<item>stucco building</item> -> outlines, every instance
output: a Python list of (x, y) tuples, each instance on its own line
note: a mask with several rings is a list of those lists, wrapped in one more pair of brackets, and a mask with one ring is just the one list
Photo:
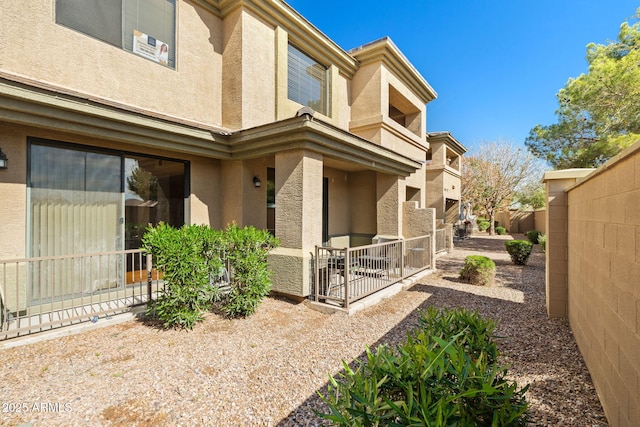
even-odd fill
[(466, 148), (456, 140), (450, 132), (429, 132), (428, 137), (427, 166), (426, 170), (427, 182), (426, 202), (428, 207), (436, 209), (436, 218), (442, 223), (453, 224), (457, 223), (460, 217), (462, 162)]
[[(402, 219), (428, 217), (432, 201), (448, 213), (459, 196), (459, 160), (442, 165), (446, 181), (431, 188), (429, 159), (460, 158), (465, 150), (450, 134), (426, 136), (426, 104), (436, 98), (436, 92), (388, 37), (348, 51), (335, 44), (285, 2), (277, 0), (35, 0), (27, 2), (2, 1), (3, 24), (0, 28), (0, 148), (8, 160), (8, 168), (0, 170), (0, 237), (0, 259), (53, 256), (138, 248), (141, 229), (151, 222), (208, 224), (219, 229), (232, 222), (272, 230), (282, 243), (271, 256), (276, 291), (302, 297), (310, 293), (309, 260), (315, 245), (340, 237), (352, 245), (369, 243), (378, 236), (411, 237), (424, 232), (425, 226)], [(39, 295), (41, 284), (26, 281), (25, 300)]]

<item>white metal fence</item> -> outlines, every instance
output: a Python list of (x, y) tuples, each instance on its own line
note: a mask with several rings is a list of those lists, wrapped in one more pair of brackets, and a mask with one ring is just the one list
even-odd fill
[(0, 260), (0, 340), (17, 337), (86, 321), (96, 321), (102, 317), (127, 311), (134, 306), (147, 303), (163, 284), (157, 272), (153, 271), (151, 256), (139, 249), (76, 255)]
[(436, 254), (443, 253), (441, 252), (446, 252), (447, 248), (446, 241), (446, 229), (442, 228), (444, 229), (437, 229), (435, 233), (435, 240), (436, 246), (435, 250)]
[(432, 244), (432, 237), (428, 235), (415, 238), (349, 248), (339, 248), (316, 246), (314, 261), (314, 297), (316, 301), (335, 304), (347, 308), (353, 302), (372, 294), (422, 270), (433, 267)]

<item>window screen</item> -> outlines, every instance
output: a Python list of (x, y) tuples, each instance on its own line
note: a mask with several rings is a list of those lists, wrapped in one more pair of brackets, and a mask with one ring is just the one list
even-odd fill
[[(160, 63), (175, 68), (175, 0), (56, 0), (56, 22), (65, 26)], [(138, 35), (138, 40), (143, 46), (134, 46), (134, 34)]]
[(60, 24), (109, 43), (118, 47), (122, 47), (122, 0), (56, 0), (56, 22)]
[(327, 94), (328, 90), (327, 79), (327, 67), (319, 63), (308, 56), (292, 45), (288, 46), (288, 98), (305, 106), (310, 107), (323, 114), (328, 115), (327, 102)]

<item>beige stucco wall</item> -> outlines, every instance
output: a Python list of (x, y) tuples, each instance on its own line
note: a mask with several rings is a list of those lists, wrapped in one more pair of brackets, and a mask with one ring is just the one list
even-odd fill
[(188, 204), (188, 210), (189, 214), (185, 219), (187, 223), (209, 225), (214, 228), (220, 228), (226, 225), (222, 222), (221, 207), (221, 175), (220, 160), (208, 159), (200, 157), (186, 156), (185, 160), (190, 160), (190, 186), (191, 192)]
[(442, 143), (430, 143), (431, 157), (431, 164), (437, 167), (442, 167), (446, 165), (446, 145)]
[[(550, 206), (555, 198), (566, 202), (566, 219), (562, 218), (563, 211), (547, 210), (549, 228), (547, 244), (548, 276), (566, 271), (568, 317), (576, 340), (591, 374), (609, 422), (613, 426), (640, 426), (640, 141), (619, 155), (578, 183), (570, 186), (563, 192), (549, 192)], [(549, 250), (566, 239), (566, 258)], [(551, 191), (552, 182), (562, 182), (561, 178), (546, 181)], [(557, 225), (564, 220), (567, 226), (564, 230)], [(547, 277), (548, 285), (555, 286)], [(553, 287), (547, 292), (554, 293)]]
[(546, 235), (546, 210), (542, 209), (535, 211), (517, 211), (519, 210), (501, 211), (495, 216), (500, 225), (506, 228), (509, 233), (525, 233), (531, 230), (536, 230)]
[(221, 124), (222, 114), (221, 106), (222, 44), (220, 19), (187, 1), (177, 1), (177, 30), (176, 69), (172, 69), (148, 60), (137, 55), (55, 23), (55, 0), (36, 0), (25, 2), (11, 0), (3, 2), (0, 38), (3, 47), (0, 69), (15, 74), (96, 97), (107, 99), (172, 116), (213, 124)]
[[(426, 235), (435, 235), (436, 223), (436, 213), (434, 208), (419, 208), (417, 202), (403, 202), (403, 225), (404, 238), (409, 238), (418, 237)], [(432, 245), (434, 249), (435, 252), (435, 245)]]
[(275, 40), (276, 36), (273, 28), (251, 13), (243, 9), (238, 9), (224, 18), (223, 25), (223, 66), (222, 70), (223, 82), (223, 125), (231, 129), (249, 128), (274, 121), (276, 116), (276, 105), (275, 101), (276, 85), (276, 49)]
[[(267, 183), (266, 168), (271, 165), (272, 159), (267, 157), (241, 161), (221, 161), (220, 194), (221, 198), (212, 202), (221, 208), (221, 226), (223, 227), (234, 222), (241, 226), (249, 225), (263, 229), (267, 229), (267, 204), (266, 199)], [(261, 182), (260, 187), (255, 187), (253, 180), (256, 176)]]
[(444, 214), (444, 201), (443, 197), (444, 179), (444, 175), (441, 170), (427, 168), (426, 173), (426, 207), (434, 208), (436, 210), (436, 214), (439, 219), (442, 219)]
[(4, 201), (0, 205), (0, 234), (1, 238), (0, 251), (0, 259), (23, 258), (26, 254), (25, 250), (26, 234), (26, 163), (27, 149), (23, 131), (19, 128), (6, 125), (0, 122), (0, 147), (8, 159), (8, 168), (0, 171), (0, 193)]
[(329, 236), (333, 236), (348, 235), (351, 230), (351, 211), (352, 207), (350, 199), (350, 180), (349, 173), (347, 172), (325, 167), (324, 170), (324, 177), (328, 179), (329, 211), (329, 216), (328, 220), (329, 228)]
[(445, 167), (444, 171), (443, 184), (443, 197), (448, 199), (459, 200), (461, 199), (461, 182), (460, 175), (455, 173), (451, 168)]
[(546, 210), (542, 209), (534, 212), (534, 228), (544, 234), (546, 234)]
[(399, 238), (403, 238), (403, 203), (405, 202), (406, 192), (405, 180), (398, 177), (386, 174), (378, 173), (376, 175), (377, 189), (377, 235), (388, 237), (394, 236)]
[(351, 82), (351, 114), (352, 128), (359, 127), (363, 124), (381, 122), (383, 115), (383, 111), (387, 106), (381, 96), (382, 90), (382, 70), (380, 64), (367, 64), (360, 67)]
[[(369, 171), (350, 173), (350, 191), (351, 203), (353, 207), (351, 210), (351, 217), (352, 245), (364, 244), (371, 243), (371, 238), (376, 234), (377, 218), (376, 173)], [(362, 240), (357, 237), (362, 235)]]

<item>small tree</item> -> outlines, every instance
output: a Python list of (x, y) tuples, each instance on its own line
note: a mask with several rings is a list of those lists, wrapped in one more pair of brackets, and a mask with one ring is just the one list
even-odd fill
[(543, 169), (542, 164), (523, 148), (514, 147), (511, 143), (499, 142), (481, 144), (476, 152), (469, 156), (464, 163), (462, 177), (462, 197), (487, 214), (490, 223), (489, 234), (495, 235), (495, 215), (499, 210), (507, 207), (521, 187), (532, 181), (540, 181)]
[[(589, 66), (588, 71), (575, 78), (570, 78), (564, 87), (557, 94), (559, 106), (556, 112), (558, 122), (550, 125), (536, 125), (531, 131), (525, 142), (530, 151), (535, 155), (547, 161), (555, 168), (560, 169), (580, 167), (597, 167), (640, 138), (640, 68), (638, 64), (640, 57), (640, 22), (636, 19), (634, 23), (624, 22), (620, 27), (617, 41), (610, 42), (605, 45), (592, 43), (587, 46), (586, 58)], [(640, 16), (639, 8), (635, 18)]]
[(521, 188), (515, 195), (515, 202), (520, 205), (520, 208), (529, 207), (534, 210), (538, 210), (544, 208), (546, 204), (546, 192), (544, 186), (541, 181), (537, 182), (531, 182)]

